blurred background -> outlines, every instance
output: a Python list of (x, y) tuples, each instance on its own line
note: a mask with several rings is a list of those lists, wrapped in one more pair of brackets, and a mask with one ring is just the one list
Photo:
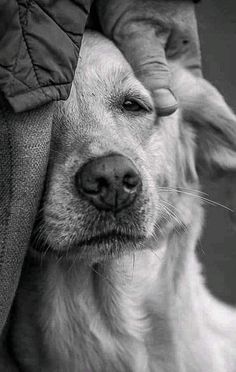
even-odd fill
[[(204, 191), (208, 193), (208, 198), (230, 207), (235, 208), (234, 223), (229, 212), (222, 208), (214, 206), (206, 206), (206, 220), (204, 226), (204, 234), (199, 245), (198, 253), (204, 265), (204, 269), (207, 280), (207, 284), (213, 294), (219, 298), (229, 303), (236, 305), (236, 173), (214, 181), (205, 181)], [(196, 6), (197, 12), (203, 60), (203, 70), (204, 76), (216, 86), (225, 98), (227, 103), (236, 111), (236, 0), (203, 0)]]

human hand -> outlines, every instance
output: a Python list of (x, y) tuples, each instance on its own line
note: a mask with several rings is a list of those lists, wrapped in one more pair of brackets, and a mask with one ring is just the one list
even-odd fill
[(157, 112), (159, 116), (164, 116), (173, 113), (177, 107), (177, 102), (171, 90), (171, 79), (167, 59), (172, 60), (177, 59), (186, 67), (193, 70), (194, 74), (199, 74), (201, 65), (197, 27), (194, 9), (194, 3), (190, 0), (121, 0), (97, 0), (96, 6), (99, 19), (104, 34), (113, 40), (124, 54), (127, 59), (133, 68), (136, 75), (148, 89), (152, 92)]

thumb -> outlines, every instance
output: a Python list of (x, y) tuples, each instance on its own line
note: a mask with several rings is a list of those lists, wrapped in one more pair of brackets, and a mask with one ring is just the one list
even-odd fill
[(165, 116), (173, 113), (177, 108), (177, 102), (170, 88), (170, 74), (165, 55), (165, 47), (167, 36), (164, 32), (158, 35), (157, 30), (150, 25), (137, 25), (137, 28), (131, 33), (130, 33), (125, 37), (119, 39), (118, 43), (120, 48), (131, 65), (136, 75), (146, 88), (152, 92), (157, 112), (161, 116)]

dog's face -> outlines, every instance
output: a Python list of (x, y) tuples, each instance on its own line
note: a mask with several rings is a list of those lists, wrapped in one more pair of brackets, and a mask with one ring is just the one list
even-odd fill
[[(167, 118), (160, 119), (156, 117), (154, 104), (151, 95), (135, 77), (131, 68), (119, 51), (111, 42), (94, 34), (87, 34), (84, 39), (74, 84), (68, 101), (59, 105), (55, 113), (50, 160), (43, 203), (35, 230), (35, 237), (52, 252), (69, 258), (75, 256), (93, 263), (127, 251), (142, 248), (146, 239), (156, 234), (162, 236), (168, 226), (190, 222), (194, 211), (194, 203), (198, 203), (198, 198), (193, 198), (182, 190), (198, 188), (198, 176), (195, 168), (196, 130), (184, 118), (180, 111)], [(176, 82), (178, 94), (185, 89), (187, 76), (184, 81)], [(186, 118), (191, 121), (192, 110), (190, 101), (186, 110)]]

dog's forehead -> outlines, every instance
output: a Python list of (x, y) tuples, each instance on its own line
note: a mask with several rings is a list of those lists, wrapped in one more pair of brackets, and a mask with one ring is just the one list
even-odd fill
[(83, 79), (83, 85), (94, 85), (98, 81), (100, 81), (101, 85), (103, 81), (109, 82), (122, 80), (127, 76), (134, 73), (133, 72), (131, 67), (123, 55), (116, 46), (112, 42), (100, 35), (93, 36), (95, 35), (91, 32), (86, 32), (83, 41), (81, 49), (80, 54), (77, 71), (77, 76), (79, 80)]

